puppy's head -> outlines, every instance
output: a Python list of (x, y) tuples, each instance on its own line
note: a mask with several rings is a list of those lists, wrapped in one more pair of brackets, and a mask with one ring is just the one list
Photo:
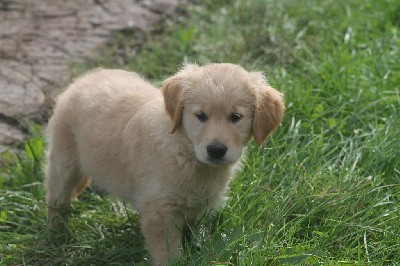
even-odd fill
[(172, 131), (173, 134), (180, 126), (193, 144), (195, 153), (198, 160), (209, 165), (221, 165), (234, 163), (240, 158), (243, 148), (252, 136), (258, 143), (262, 144), (266, 138), (279, 124), (283, 116), (284, 108), (282, 97), (280, 93), (268, 85), (261, 73), (257, 72), (248, 72), (239, 66), (231, 64), (212, 64), (201, 67), (193, 64), (188, 64), (180, 72), (164, 81), (162, 88), (164, 96), (166, 110), (173, 122)]

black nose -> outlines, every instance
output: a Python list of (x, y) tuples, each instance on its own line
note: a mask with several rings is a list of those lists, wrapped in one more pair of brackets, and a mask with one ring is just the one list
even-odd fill
[(228, 149), (226, 145), (218, 143), (214, 144), (211, 144), (206, 147), (208, 156), (212, 159), (220, 159), (224, 157)]

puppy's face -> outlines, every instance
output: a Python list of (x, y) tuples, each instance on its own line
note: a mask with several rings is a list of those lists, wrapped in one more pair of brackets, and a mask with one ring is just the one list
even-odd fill
[(181, 125), (193, 144), (195, 153), (198, 160), (204, 163), (214, 165), (234, 163), (239, 159), (242, 152), (242, 148), (246, 145), (251, 135), (253, 106), (250, 101), (242, 100), (249, 96), (239, 92), (233, 92), (229, 93), (225, 88), (218, 88), (217, 92), (208, 86), (218, 86), (215, 84), (207, 84), (212, 82), (210, 79), (209, 82), (202, 83), (188, 92), (184, 100), (184, 106)]
[(213, 64), (202, 67), (195, 65), (188, 65), (176, 75), (166, 80), (163, 85), (163, 91), (166, 109), (173, 122), (173, 133), (178, 127), (182, 127), (187, 136), (191, 140), (197, 159), (202, 162), (214, 166), (235, 163), (241, 156), (243, 147), (247, 144), (252, 134), (257, 142), (262, 143), (267, 136), (278, 126), (281, 120), (284, 108), (280, 93), (268, 86), (261, 74), (248, 72), (236, 65), (228, 64)]

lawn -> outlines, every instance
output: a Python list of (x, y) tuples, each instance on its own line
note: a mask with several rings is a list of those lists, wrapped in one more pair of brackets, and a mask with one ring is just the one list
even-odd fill
[[(179, 69), (184, 61), (202, 64), (213, 62), (226, 62), (237, 63), (250, 70), (265, 71), (272, 86), (285, 93), (286, 111), (281, 127), (261, 146), (251, 142), (243, 161), (243, 167), (233, 180), (228, 195), (230, 200), (212, 217), (205, 215), (200, 224), (190, 229), (191, 240), (177, 265), (384, 265), (400, 265), (400, 6), (398, 0), (307, 0), (303, 1), (287, 0), (231, 0), (205, 1), (186, 9), (185, 14), (168, 21), (163, 32), (147, 36), (145, 45), (136, 46), (132, 33), (119, 34), (94, 62), (71, 66), (76, 74), (95, 66), (115, 67), (133, 70), (140, 73), (156, 85)], [(130, 206), (89, 187), (75, 203), (68, 231), (62, 239), (52, 237), (46, 230), (46, 209), (42, 185), (45, 143), (39, 127), (32, 127), (33, 137), (22, 146), (26, 150), (19, 155), (3, 154), (0, 163), (0, 265), (146, 265), (147, 255), (138, 224), (138, 216)]]

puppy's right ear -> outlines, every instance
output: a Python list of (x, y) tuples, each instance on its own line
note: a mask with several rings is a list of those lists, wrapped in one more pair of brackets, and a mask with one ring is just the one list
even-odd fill
[(182, 101), (184, 88), (182, 82), (180, 75), (178, 74), (167, 79), (163, 83), (161, 88), (163, 93), (164, 98), (165, 108), (168, 114), (171, 118), (173, 122), (173, 127), (170, 134), (174, 133), (181, 123), (183, 111), (183, 106)]
[(183, 68), (179, 72), (173, 76), (166, 79), (163, 83), (161, 89), (164, 96), (165, 108), (168, 114), (171, 118), (173, 122), (173, 127), (170, 134), (174, 133), (181, 123), (183, 112), (184, 107), (183, 98), (186, 88), (189, 88), (195, 80), (200, 68), (197, 64), (185, 64)]

